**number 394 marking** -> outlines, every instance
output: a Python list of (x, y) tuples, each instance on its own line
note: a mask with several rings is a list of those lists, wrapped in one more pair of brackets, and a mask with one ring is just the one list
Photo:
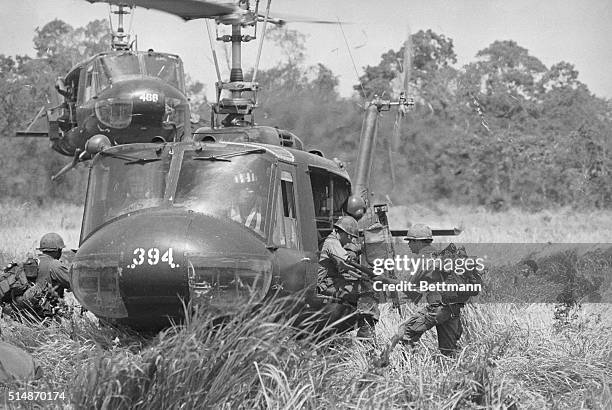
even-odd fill
[(174, 263), (173, 258), (173, 250), (174, 249), (170, 248), (164, 253), (162, 255), (160, 249), (156, 248), (149, 248), (147, 251), (143, 248), (136, 248), (133, 252), (134, 257), (131, 265), (128, 265), (129, 268), (134, 268), (137, 266), (142, 265), (146, 262), (150, 265), (156, 265), (160, 263), (160, 261), (168, 264), (172, 268), (179, 267), (179, 265)]
[(155, 93), (144, 93), (138, 98), (142, 100), (140, 101), (147, 102), (158, 102), (159, 98), (159, 95)]

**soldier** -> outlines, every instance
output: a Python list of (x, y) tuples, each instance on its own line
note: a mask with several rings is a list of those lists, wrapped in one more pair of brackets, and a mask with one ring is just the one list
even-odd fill
[(53, 310), (52, 302), (57, 301), (57, 298), (63, 298), (65, 290), (70, 290), (69, 270), (66, 264), (60, 260), (62, 255), (62, 251), (65, 246), (62, 237), (56, 233), (48, 233), (42, 236), (38, 250), (42, 253), (37, 257), (36, 278), (34, 285), (29, 287), (21, 294), (17, 292), (13, 294), (14, 305), (18, 308), (25, 308), (30, 310), (39, 315), (45, 316), (54, 314)]
[[(437, 331), (439, 351), (446, 356), (454, 354), (457, 349), (457, 343), (462, 333), (462, 327), (460, 317), (460, 311), (464, 303), (454, 303), (457, 297), (456, 292), (450, 292), (428, 291), (426, 295), (427, 305), (409, 318), (407, 322), (401, 325), (400, 331), (403, 331), (404, 335), (402, 342), (412, 348), (420, 338), (423, 333), (435, 326)], [(436, 250), (430, 245), (433, 241), (432, 232), (428, 226), (423, 224), (415, 224), (408, 230), (406, 238), (412, 253), (425, 258), (436, 256)], [(431, 283), (444, 282), (446, 278), (444, 272), (437, 270), (422, 270), (415, 275), (419, 280)]]
[[(376, 300), (369, 296), (370, 286), (355, 275), (350, 273), (352, 268), (342, 261), (350, 260), (355, 250), (355, 246), (349, 245), (352, 243), (351, 238), (358, 237), (358, 223), (352, 216), (343, 216), (334, 224), (334, 228), (324, 241), (319, 260), (318, 283), (318, 289), (320, 293), (341, 299), (356, 307), (359, 327), (357, 337), (369, 339), (374, 337), (374, 327), (378, 319), (379, 314)], [(345, 248), (348, 244), (349, 253)]]
[(263, 207), (263, 200), (259, 194), (257, 174), (250, 170), (235, 175), (234, 180), (235, 186), (239, 188), (237, 200), (231, 204), (229, 217), (235, 221), (243, 224), (250, 229), (263, 236), (263, 228), (264, 224), (262, 211)]

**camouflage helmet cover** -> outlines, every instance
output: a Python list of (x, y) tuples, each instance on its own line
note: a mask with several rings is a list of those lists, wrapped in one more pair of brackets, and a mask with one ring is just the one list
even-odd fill
[(41, 237), (40, 244), (38, 250), (45, 251), (54, 251), (62, 249), (65, 247), (64, 241), (60, 235), (56, 233), (47, 233)]
[(358, 237), (358, 223), (353, 217), (344, 215), (346, 216), (341, 216), (333, 226), (339, 229), (354, 237)]
[(405, 240), (422, 240), (433, 239), (432, 232), (431, 228), (424, 224), (414, 224), (408, 229)]

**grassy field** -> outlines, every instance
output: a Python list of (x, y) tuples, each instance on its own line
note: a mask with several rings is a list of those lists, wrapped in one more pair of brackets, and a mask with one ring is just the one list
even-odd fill
[[(552, 304), (474, 304), (465, 309), (461, 354), (452, 360), (437, 354), (435, 331), (425, 334), (416, 352), (407, 352), (398, 347), (391, 356), (391, 366), (379, 370), (371, 362), (395, 333), (403, 319), (387, 305), (383, 305), (375, 347), (355, 341), (354, 334), (322, 340), (292, 330), (285, 321), (270, 321), (285, 309), (273, 304), (212, 331), (210, 317), (196, 317), (184, 327), (169, 329), (150, 339), (99, 325), (88, 317), (77, 314), (59, 324), (26, 326), (8, 319), (0, 320), (2, 339), (32, 352), (46, 375), (39, 381), (8, 386), (13, 390), (64, 391), (67, 400), (53, 405), (80, 408), (406, 408), (424, 409), (481, 408), (596, 408), (612, 408), (612, 310), (609, 304), (583, 304), (561, 319), (555, 318)], [(417, 207), (391, 209), (392, 227), (403, 228), (409, 223), (424, 222), (439, 228), (462, 225), (464, 232), (457, 242), (612, 242), (611, 212), (577, 213), (567, 210), (529, 214), (514, 210), (493, 214), (481, 209), (446, 207), (435, 209)], [(68, 247), (77, 247), (81, 213), (79, 207), (58, 205), (41, 209), (25, 204), (0, 204), (0, 248), (4, 262), (33, 252), (41, 235), (52, 230), (63, 235)], [(405, 316), (417, 307), (405, 306)]]

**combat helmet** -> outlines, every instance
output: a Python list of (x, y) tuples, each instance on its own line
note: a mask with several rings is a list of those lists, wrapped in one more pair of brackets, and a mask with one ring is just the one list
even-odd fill
[(65, 246), (64, 242), (62, 238), (59, 234), (55, 233), (46, 233), (41, 237), (40, 244), (38, 250), (45, 251), (57, 251), (63, 249)]
[(433, 240), (432, 232), (431, 228), (424, 224), (413, 224), (407, 231), (405, 239), (406, 241), (411, 240)]
[(353, 217), (345, 215), (345, 216), (340, 217), (333, 226), (345, 232), (349, 235), (354, 237), (358, 237), (358, 223)]

